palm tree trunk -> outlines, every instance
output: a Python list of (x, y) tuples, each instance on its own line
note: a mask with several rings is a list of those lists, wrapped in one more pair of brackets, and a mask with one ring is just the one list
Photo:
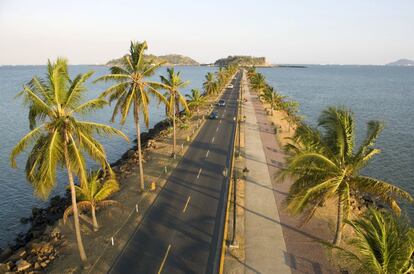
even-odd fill
[(91, 212), (93, 225), (93, 229), (94, 231), (98, 231), (99, 227), (97, 221), (96, 214), (95, 210), (96, 212), (96, 208), (95, 205), (91, 204)]
[(175, 153), (176, 141), (176, 125), (175, 121), (176, 117), (175, 112), (175, 101), (173, 104), (173, 150), (172, 155), (175, 160), (176, 156)]
[(137, 139), (138, 160), (139, 164), (140, 184), (140, 190), (143, 191), (145, 190), (144, 177), (142, 158), (141, 143), (140, 133), (139, 116), (139, 107), (137, 102), (135, 100), (134, 107), (134, 120), (136, 129)]
[(77, 205), (76, 196), (75, 186), (73, 176), (70, 165), (67, 146), (68, 144), (68, 139), (66, 135), (65, 137), (64, 148), (64, 154), (69, 182), (70, 186), (71, 198), (73, 213), (74, 222), (76, 239), (79, 253), (81, 261), (84, 263), (88, 260), (87, 259), (82, 240), (80, 229), (80, 225)]
[(340, 243), (342, 236), (343, 218), (343, 211), (344, 205), (341, 195), (338, 199), (337, 218), (337, 223), (335, 235), (333, 242), (334, 245), (338, 246)]

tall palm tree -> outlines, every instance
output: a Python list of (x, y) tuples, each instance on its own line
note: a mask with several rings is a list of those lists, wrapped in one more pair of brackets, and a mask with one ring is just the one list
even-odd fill
[(347, 222), (356, 234), (346, 243), (351, 247), (354, 252), (338, 247), (330, 246), (339, 250), (339, 255), (348, 266), (355, 270), (355, 273), (364, 273), (369, 274), (373, 273), (386, 274), (403, 274), (414, 273), (414, 262), (413, 258), (414, 250), (414, 230), (406, 217), (402, 217), (385, 210), (376, 210), (371, 208), (367, 212), (364, 218)]
[(174, 68), (167, 68), (167, 77), (161, 76), (160, 77), (163, 88), (167, 90), (170, 94), (168, 104), (167, 102), (169, 112), (172, 117), (173, 125), (173, 150), (172, 155), (175, 159), (176, 155), (176, 149), (175, 151), (176, 145), (176, 118), (177, 106), (178, 108), (180, 103), (184, 108), (187, 113), (189, 111), (185, 97), (180, 93), (179, 89), (183, 88), (188, 85), (189, 81), (183, 82), (180, 76), (180, 72), (175, 73)]
[(84, 84), (93, 72), (77, 75), (74, 79), (70, 79), (67, 66), (67, 60), (59, 58), (55, 63), (48, 62), (46, 79), (35, 77), (27, 84), (23, 86), (23, 90), (20, 94), (29, 108), (30, 132), (18, 142), (11, 153), (10, 158), (12, 166), (16, 167), (16, 157), (24, 150), (31, 147), (26, 164), (26, 177), (34, 188), (36, 194), (45, 200), (56, 183), (56, 170), (62, 166), (66, 168), (71, 194), (76, 238), (80, 256), (84, 263), (87, 259), (83, 245), (80, 231), (74, 179), (74, 173), (78, 176), (81, 185), (85, 185), (86, 175), (85, 154), (99, 163), (106, 169), (110, 169), (103, 146), (94, 138), (93, 134), (104, 135), (118, 135), (128, 139), (123, 133), (109, 126), (92, 122), (78, 120), (78, 117), (102, 107), (107, 103), (102, 97), (83, 102), (83, 98), (86, 91)]
[(385, 181), (370, 177), (361, 175), (361, 171), (380, 150), (374, 147), (376, 140), (383, 128), (382, 122), (374, 121), (368, 122), (368, 132), (367, 136), (359, 148), (355, 148), (355, 134), (354, 116), (351, 111), (341, 108), (330, 107), (323, 111), (318, 120), (321, 130), (303, 124), (298, 127), (292, 141), (295, 143), (284, 146), (289, 155), (287, 159), (287, 167), (281, 173), (281, 179), (287, 175), (293, 175), (295, 180), (291, 187), (287, 200), (288, 209), (294, 214), (305, 213), (305, 220), (309, 220), (317, 208), (327, 199), (333, 197), (337, 198), (337, 221), (335, 235), (333, 243), (339, 245), (342, 235), (343, 221), (349, 218), (351, 192), (366, 193), (382, 201), (399, 214), (400, 209), (397, 203), (398, 197), (412, 202), (412, 196), (407, 192)]
[(216, 85), (214, 74), (210, 72), (208, 72), (205, 76), (205, 82), (203, 83), (203, 87), (205, 92), (207, 95), (211, 95), (216, 94), (217, 90), (217, 83)]
[[(75, 186), (76, 196), (78, 201), (77, 206), (80, 210), (91, 210), (92, 222), (94, 231), (97, 231), (99, 228), (98, 223), (96, 217), (96, 207), (104, 207), (112, 205), (120, 205), (120, 203), (114, 200), (108, 200), (107, 198), (112, 194), (119, 190), (119, 185), (116, 179), (112, 176), (105, 180), (100, 178), (100, 172), (96, 171), (88, 173), (87, 182), (79, 186)], [(69, 206), (65, 211), (64, 216), (64, 222), (66, 222), (69, 215), (73, 214), (73, 206)]]
[(251, 85), (254, 90), (260, 94), (266, 87), (267, 86), (265, 78), (262, 73), (257, 73), (250, 78)]
[(191, 95), (187, 94), (184, 96), (188, 99), (188, 103), (187, 104), (189, 108), (195, 108), (197, 112), (197, 116), (199, 117), (199, 109), (201, 105), (205, 102), (205, 97), (201, 95), (200, 91), (197, 89), (192, 89), (191, 91)]
[(267, 88), (258, 96), (265, 101), (265, 102), (270, 104), (271, 110), (272, 116), (273, 114), (273, 110), (281, 110), (284, 104), (284, 101), (283, 101), (286, 97), (279, 94), (273, 87), (269, 86), (267, 86)]
[(102, 97), (109, 97), (109, 102), (116, 101), (112, 117), (113, 122), (117, 114), (120, 114), (121, 118), (120, 122), (123, 126), (131, 109), (133, 109), (133, 114), (137, 137), (137, 143), (140, 180), (140, 188), (142, 191), (145, 189), (143, 164), (141, 146), (141, 138), (140, 119), (142, 114), (146, 126), (149, 127), (149, 120), (148, 107), (150, 99), (149, 95), (154, 95), (159, 101), (165, 101), (163, 95), (156, 89), (160, 87), (160, 83), (149, 81), (148, 77), (152, 76), (163, 63), (155, 63), (151, 60), (146, 60), (144, 54), (148, 47), (145, 41), (143, 43), (131, 42), (129, 54), (125, 55), (122, 59), (119, 65), (116, 65), (110, 68), (110, 74), (98, 78), (95, 82), (100, 81), (115, 81), (116, 83), (103, 92)]

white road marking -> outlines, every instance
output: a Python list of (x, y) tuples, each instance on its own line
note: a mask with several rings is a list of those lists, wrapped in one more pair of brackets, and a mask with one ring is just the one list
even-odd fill
[(185, 213), (186, 210), (188, 206), (191, 196), (189, 196), (184, 207), (182, 212)]
[(222, 120), (221, 121), (220, 119), (219, 124), (221, 124)]
[(216, 137), (213, 137), (211, 142), (213, 143), (215, 138)]
[[(206, 158), (207, 158), (209, 154), (209, 149), (206, 154)], [(213, 137), (213, 139), (214, 139), (214, 138)]]
[(198, 179), (202, 171), (202, 168), (200, 168), (197, 175), (197, 179)]
[(171, 245), (170, 243), (165, 254), (163, 260), (159, 269), (158, 274), (162, 273), (163, 268), (168, 255), (171, 247)]
[(216, 129), (216, 133), (218, 131), (219, 127), (217, 127)]

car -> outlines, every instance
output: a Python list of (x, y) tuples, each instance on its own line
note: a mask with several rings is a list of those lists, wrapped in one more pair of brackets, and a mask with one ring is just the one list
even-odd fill
[(228, 87), (230, 89), (232, 89), (234, 86), (231, 84), (229, 84)]
[(216, 112), (212, 112), (211, 114), (210, 112), (209, 119), (214, 120), (218, 119), (218, 113)]
[(218, 101), (217, 105), (221, 107), (224, 107), (226, 105), (225, 101), (221, 99), (221, 100)]

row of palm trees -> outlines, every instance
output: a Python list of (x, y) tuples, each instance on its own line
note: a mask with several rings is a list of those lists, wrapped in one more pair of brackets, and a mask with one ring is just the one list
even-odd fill
[[(414, 230), (407, 222), (406, 218), (400, 216), (401, 210), (398, 204), (399, 200), (413, 201), (412, 195), (389, 182), (363, 175), (362, 171), (381, 150), (375, 147), (375, 143), (383, 129), (383, 123), (379, 121), (370, 121), (367, 125), (367, 134), (360, 146), (356, 145), (355, 117), (351, 110), (341, 107), (329, 107), (320, 114), (316, 127), (308, 125), (301, 120), (295, 121), (297, 128), (289, 143), (283, 147), (287, 155), (285, 168), (277, 175), (281, 182), (288, 176), (294, 179), (285, 202), (287, 208), (293, 215), (301, 215), (304, 224), (312, 218), (319, 207), (324, 206), (328, 199), (335, 199), (337, 204), (336, 227), (333, 242), (329, 246), (343, 252), (350, 261), (358, 263), (359, 273), (408, 273), (414, 269), (412, 257), (414, 250)], [(279, 95), (275, 90), (267, 85), (264, 76), (251, 68), (248, 72), (251, 86), (273, 109), (286, 111), (286, 107), (282, 107), (284, 97)], [(351, 220), (351, 200), (354, 196), (367, 194), (384, 207), (383, 210), (370, 209), (362, 220)], [(355, 254), (339, 247), (342, 237), (344, 223), (350, 224), (355, 233), (355, 237), (348, 243), (357, 249), (359, 253)]]
[(216, 95), (220, 93), (228, 84), (237, 70), (239, 68), (235, 65), (230, 65), (226, 67), (220, 67), (218, 71), (215, 74), (210, 72), (206, 74), (204, 84), (203, 82), (203, 87), (206, 95)]
[[(12, 151), (10, 157), (12, 167), (16, 167), (16, 157), (25, 150), (29, 150), (25, 168), (27, 180), (31, 183), (37, 196), (46, 199), (56, 184), (56, 174), (58, 169), (62, 168), (66, 169), (71, 197), (71, 205), (64, 214), (64, 221), (69, 215), (73, 215), (76, 239), (81, 260), (86, 263), (87, 259), (81, 235), (79, 221), (79, 210), (90, 209), (94, 230), (98, 229), (95, 211), (97, 207), (118, 204), (106, 198), (120, 189), (108, 160), (104, 148), (95, 136), (118, 136), (128, 141), (127, 136), (119, 130), (107, 125), (81, 119), (87, 114), (114, 102), (112, 123), (119, 114), (121, 126), (125, 123), (128, 115), (132, 111), (136, 130), (139, 173), (139, 184), (141, 192), (145, 190), (143, 162), (142, 158), (140, 121), (143, 120), (147, 128), (149, 124), (149, 103), (152, 98), (166, 105), (168, 117), (172, 118), (173, 130), (173, 147), (172, 154), (175, 158), (176, 148), (176, 120), (180, 113), (180, 105), (187, 114), (190, 108), (196, 108), (198, 112), (205, 99), (198, 90), (193, 90), (188, 102), (180, 91), (189, 82), (181, 81), (180, 73), (171, 68), (167, 69), (167, 76), (160, 76), (160, 82), (151, 81), (150, 77), (164, 64), (145, 59), (144, 54), (148, 47), (147, 43), (130, 42), (129, 54), (125, 55), (119, 64), (111, 67), (108, 74), (98, 78), (93, 82), (109, 81), (113, 84), (97, 98), (87, 101), (83, 100), (87, 91), (85, 83), (93, 75), (92, 71), (78, 75), (71, 80), (68, 71), (68, 61), (60, 57), (54, 62), (48, 61), (46, 77), (42, 78), (36, 76), (24, 86), (19, 94), (29, 109), (29, 120), (30, 132), (19, 141)], [(86, 162), (87, 157), (98, 163), (102, 169), (98, 172), (92, 172), (88, 174)], [(217, 72), (217, 82), (228, 80), (230, 69), (226, 68)], [(167, 93), (163, 95), (160, 91), (165, 89)], [(212, 94), (206, 89), (204, 94)]]

